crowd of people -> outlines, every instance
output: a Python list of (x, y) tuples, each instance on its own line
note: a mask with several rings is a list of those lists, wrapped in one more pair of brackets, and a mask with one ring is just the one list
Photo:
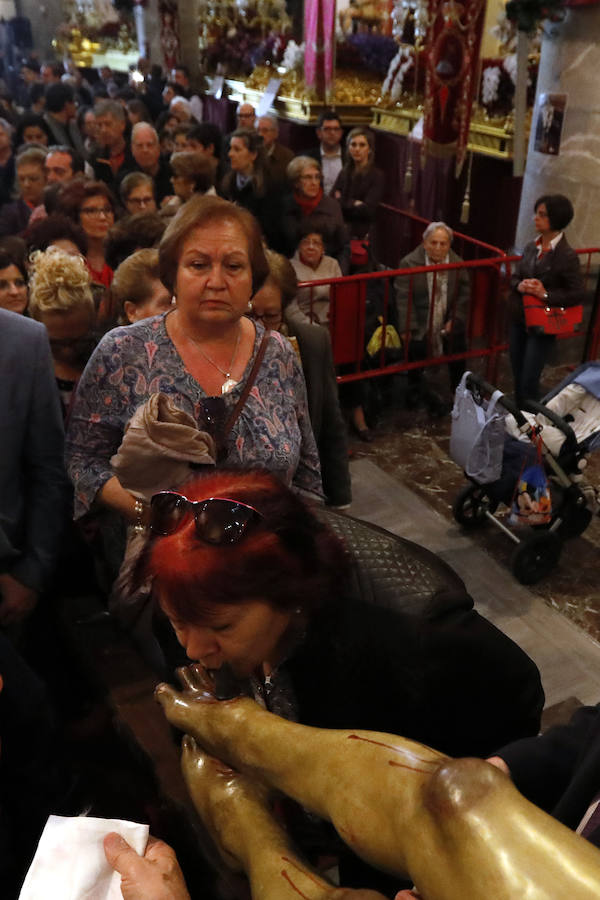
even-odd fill
[[(30, 628), (46, 629), (48, 599), (85, 545), (95, 565), (97, 582), (158, 674), (169, 674), (175, 655), (164, 630), (208, 670), (227, 666), (268, 709), (304, 724), (398, 732), (455, 755), (489, 755), (511, 740), (535, 736), (543, 697), (536, 668), (520, 650), (497, 634), (473, 635), (462, 623), (419, 623), (370, 603), (346, 603), (342, 585), (352, 565), (343, 546), (311, 510), (316, 504), (345, 509), (351, 502), (347, 434), (329, 341), (329, 288), (297, 285), (341, 276), (371, 265), (353, 260), (352, 240), (367, 248), (385, 179), (374, 163), (374, 136), (367, 127), (345, 130), (335, 110), (325, 110), (318, 121), (316, 147), (297, 156), (280, 141), (277, 118), (241, 103), (230, 135), (202, 119), (202, 98), (193, 92), (184, 66), (165, 79), (155, 67), (146, 73), (142, 91), (119, 85), (106, 68), (91, 85), (77, 72), (28, 60), (18, 103), (3, 97), (0, 124), (0, 420), (4, 434), (0, 470), (0, 626), (17, 648)], [(447, 272), (395, 284), (398, 318), (412, 360), (427, 358), (429, 334), (438, 335), (435, 353), (464, 351), (470, 284), (466, 273)], [(39, 763), (33, 750), (20, 768), (13, 740), (23, 721), (12, 677), (31, 678), (25, 721), (31, 718), (42, 688), (0, 641), (0, 722), (3, 762), (16, 773), (9, 797), (0, 783), (0, 877), (15, 886), (30, 852), (31, 826), (17, 859), (4, 857), (21, 799), (15, 789)], [(572, 299), (581, 293), (576, 266), (561, 236), (570, 212), (551, 194), (536, 203), (542, 249), (526, 255), (513, 289), (547, 296), (542, 271), (558, 245), (564, 250)], [(455, 262), (450, 227), (436, 221), (401, 267)], [(361, 439), (371, 440), (359, 390), (347, 394), (350, 422)], [(410, 375), (413, 402), (440, 413), (422, 377)], [(145, 604), (144, 584), (154, 580), (156, 606)], [(456, 385), (465, 366), (459, 361), (450, 366), (450, 382)], [(518, 384), (534, 379), (541, 350)], [(562, 289), (561, 272), (547, 290)], [(118, 846), (107, 854), (118, 869)], [(496, 656), (502, 677), (489, 664)]]

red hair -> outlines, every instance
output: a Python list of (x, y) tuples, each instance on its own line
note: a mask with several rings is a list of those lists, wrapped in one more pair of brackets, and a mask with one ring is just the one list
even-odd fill
[(197, 623), (210, 616), (218, 605), (242, 603), (249, 600), (263, 600), (280, 609), (316, 609), (334, 596), (348, 564), (348, 558), (342, 544), (301, 499), (275, 477), (265, 471), (219, 470), (191, 481), (180, 490), (189, 500), (201, 500), (213, 497), (229, 498), (254, 506), (262, 517), (250, 526), (238, 543), (215, 546), (199, 539), (192, 519), (173, 535), (153, 538), (140, 562), (142, 576), (151, 578), (169, 612), (181, 622)]

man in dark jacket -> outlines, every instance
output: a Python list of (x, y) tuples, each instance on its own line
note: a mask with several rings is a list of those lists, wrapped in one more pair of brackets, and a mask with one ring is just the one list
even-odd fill
[(319, 145), (307, 151), (306, 155), (313, 157), (321, 164), (323, 176), (323, 189), (326, 196), (330, 194), (336, 179), (345, 162), (345, 152), (343, 144), (343, 128), (338, 115), (332, 110), (325, 110), (320, 114), (317, 124), (316, 133), (319, 140)]
[(568, 724), (554, 727), (543, 735), (517, 741), (503, 748), (490, 760), (510, 775), (516, 786), (527, 798), (600, 848), (600, 704), (593, 707), (583, 707), (577, 710)]
[(90, 160), (97, 179), (105, 182), (110, 188), (116, 192), (118, 184), (125, 173), (136, 169), (136, 163), (127, 142), (126, 133), (127, 120), (125, 111), (122, 105), (116, 101), (107, 100), (97, 105), (96, 112), (96, 122), (100, 151)]
[(3, 437), (0, 447), (0, 624), (4, 627), (23, 621), (31, 612), (53, 573), (64, 523), (68, 512), (70, 490), (63, 462), (63, 423), (46, 330), (40, 323), (0, 308), (0, 432)]
[(49, 84), (45, 91), (45, 105), (46, 111), (44, 115), (45, 121), (53, 136), (53, 143), (57, 145), (66, 145), (72, 147), (80, 156), (85, 157), (84, 142), (76, 121), (76, 112), (75, 95), (72, 87), (64, 82)]
[[(464, 351), (466, 347), (466, 326), (471, 288), (470, 278), (466, 269), (446, 270), (396, 277), (395, 284), (398, 328), (409, 342), (409, 359), (414, 360)], [(451, 248), (453, 232), (444, 222), (433, 222), (424, 231), (422, 244), (398, 262), (398, 268), (410, 268), (463, 262)], [(447, 413), (448, 405), (427, 385), (422, 371), (412, 370), (408, 377), (409, 387), (408, 404), (417, 407), (422, 401), (433, 415)], [(451, 391), (455, 390), (465, 368), (463, 359), (449, 364)]]

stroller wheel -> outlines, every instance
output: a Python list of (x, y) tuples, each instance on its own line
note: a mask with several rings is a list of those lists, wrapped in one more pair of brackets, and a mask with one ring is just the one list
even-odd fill
[(553, 532), (546, 531), (535, 533), (521, 541), (514, 551), (511, 562), (512, 572), (520, 583), (526, 585), (535, 584), (553, 569), (557, 564), (562, 547), (561, 539)]
[(457, 522), (465, 528), (476, 528), (486, 522), (486, 511), (493, 513), (497, 505), (487, 494), (484, 487), (473, 484), (467, 484), (459, 493), (453, 505), (453, 515)]
[(578, 537), (586, 530), (592, 519), (592, 513), (587, 507), (583, 506), (578, 508), (569, 510), (568, 515), (565, 515), (562, 522), (556, 530), (562, 540)]

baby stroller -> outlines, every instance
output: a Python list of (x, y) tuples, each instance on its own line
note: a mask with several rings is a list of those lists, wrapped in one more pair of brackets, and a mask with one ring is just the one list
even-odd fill
[[(511, 561), (511, 570), (521, 584), (535, 584), (558, 563), (564, 541), (582, 534), (599, 508), (600, 492), (585, 481), (583, 474), (589, 455), (600, 446), (600, 362), (589, 362), (579, 367), (545, 397), (541, 403), (528, 401), (525, 410), (520, 410), (504, 395), (496, 395), (498, 404), (505, 409), (504, 432), (500, 431), (501, 472), (498, 478), (490, 482), (475, 479), (465, 472), (470, 481), (460, 492), (453, 505), (453, 516), (464, 528), (475, 529), (491, 521), (516, 544)], [(510, 511), (523, 468), (536, 462), (539, 447), (551, 494), (551, 517), (548, 523), (512, 530), (495, 514)], [(469, 372), (464, 382), (477, 404), (485, 406), (496, 389)], [(455, 404), (453, 428), (458, 427)], [(456, 462), (462, 462), (450, 450)]]

